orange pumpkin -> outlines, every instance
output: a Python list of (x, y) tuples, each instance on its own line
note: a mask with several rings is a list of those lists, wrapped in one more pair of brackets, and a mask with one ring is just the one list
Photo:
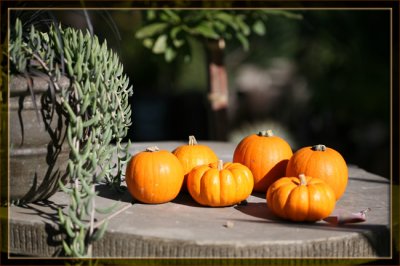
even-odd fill
[(290, 146), (286, 141), (279, 137), (273, 135), (272, 130), (263, 131), (258, 134), (254, 134), (246, 137), (238, 144), (234, 152), (233, 161), (240, 163), (246, 166), (251, 170), (254, 177), (254, 191), (265, 193), (270, 185), (279, 178), (285, 175), (286, 166), (289, 159), (293, 154)]
[(203, 145), (198, 144), (194, 136), (189, 136), (189, 141), (187, 145), (183, 145), (176, 148), (172, 153), (178, 158), (181, 163), (183, 167), (185, 178), (184, 176), (184, 181), (182, 187), (185, 191), (186, 189), (187, 177), (189, 173), (194, 167), (211, 163), (218, 161), (218, 157), (210, 147)]
[(310, 222), (319, 220), (329, 216), (334, 209), (336, 201), (335, 194), (331, 187), (321, 179), (300, 174), (298, 177), (283, 177), (272, 184), (269, 188), (266, 195), (268, 207), (271, 209), (274, 214), (284, 219), (301, 222), (306, 221)]
[(129, 191), (134, 198), (144, 203), (151, 203), (155, 204), (168, 202), (174, 199), (179, 193), (184, 178), (182, 165), (179, 161), (171, 152), (164, 150), (160, 150), (156, 147), (150, 147), (144, 151), (140, 152), (132, 157), (127, 166), (125, 179)]
[(346, 162), (339, 152), (333, 149), (320, 144), (313, 146), (301, 148), (291, 158), (288, 163), (286, 171), (286, 176), (296, 176), (302, 173), (306, 175), (317, 177), (323, 179), (326, 183), (332, 187), (335, 192), (337, 201), (344, 193), (348, 182), (348, 168)]
[(244, 165), (237, 163), (225, 163), (221, 160), (217, 162), (196, 167), (189, 173), (187, 183), (189, 193), (195, 201), (202, 205), (216, 207), (229, 206), (240, 202), (246, 199), (251, 194), (253, 187), (253, 177), (251, 171)]

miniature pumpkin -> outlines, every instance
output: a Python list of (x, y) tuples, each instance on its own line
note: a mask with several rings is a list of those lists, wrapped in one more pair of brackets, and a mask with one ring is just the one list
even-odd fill
[(268, 207), (271, 209), (274, 214), (284, 219), (295, 221), (308, 221), (310, 222), (319, 220), (324, 218), (331, 214), (334, 209), (336, 201), (335, 194), (331, 187), (321, 179), (300, 174), (298, 177), (285, 177), (281, 178), (272, 184), (269, 188), (266, 195)]
[(210, 147), (203, 145), (198, 144), (194, 136), (189, 136), (189, 141), (187, 145), (183, 145), (176, 148), (172, 153), (178, 158), (181, 163), (183, 167), (184, 173), (184, 181), (182, 187), (185, 191), (186, 189), (187, 177), (190, 171), (196, 166), (208, 164), (218, 161), (218, 157)]
[(144, 203), (151, 203), (155, 204), (168, 202), (174, 199), (179, 193), (184, 178), (182, 165), (179, 161), (171, 152), (164, 150), (160, 150), (156, 147), (151, 147), (133, 156), (126, 167), (126, 183), (129, 191), (134, 198)]
[(338, 151), (320, 144), (318, 145), (302, 148), (295, 152), (291, 159), (289, 160), (286, 171), (286, 176), (296, 176), (302, 173), (306, 175), (317, 177), (322, 179), (333, 188), (337, 200), (343, 195), (347, 186), (348, 178), (348, 169), (345, 160)]
[(202, 205), (216, 207), (229, 206), (240, 202), (246, 199), (251, 194), (253, 187), (253, 177), (251, 171), (244, 165), (237, 163), (225, 163), (225, 165), (221, 159), (217, 162), (196, 167), (188, 174), (187, 184), (188, 190), (193, 199), (197, 202)]
[(234, 152), (233, 161), (240, 163), (248, 167), (252, 172), (254, 179), (254, 191), (265, 193), (270, 185), (279, 178), (285, 175), (286, 166), (289, 159), (293, 153), (289, 144), (281, 138), (273, 135), (272, 130), (263, 131), (258, 134), (253, 134), (244, 138), (237, 146)]

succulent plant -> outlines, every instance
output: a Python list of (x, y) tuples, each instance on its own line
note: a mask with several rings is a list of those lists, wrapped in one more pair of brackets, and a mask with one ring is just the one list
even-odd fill
[[(64, 28), (53, 23), (47, 32), (37, 31), (33, 25), (25, 34), (21, 21), (16, 19), (15, 29), (10, 36), (9, 56), (11, 64), (10, 68), (11, 72), (23, 74), (28, 80), (33, 76), (40, 76), (49, 80), (53, 104), (62, 108), (66, 119), (66, 137), (70, 150), (67, 172), (70, 180), (65, 184), (59, 182), (60, 188), (70, 196), (70, 203), (66, 211), (59, 209), (59, 222), (68, 237), (62, 241), (66, 255), (77, 257), (91, 256), (91, 243), (102, 236), (108, 223), (102, 223), (101, 228), (94, 228), (94, 217), (96, 212), (104, 212), (108, 210), (96, 208), (94, 204), (94, 198), (96, 194), (94, 185), (99, 181), (103, 181), (119, 189), (124, 172), (122, 168), (130, 156), (127, 152), (130, 142), (125, 146), (122, 141), (126, 137), (128, 129), (131, 124), (131, 108), (128, 99), (132, 94), (132, 88), (116, 53), (108, 49), (106, 41), (100, 43), (98, 37), (90, 33), (68, 27)], [(64, 89), (58, 87), (57, 81), (62, 76), (67, 76), (70, 80), (70, 86)]]

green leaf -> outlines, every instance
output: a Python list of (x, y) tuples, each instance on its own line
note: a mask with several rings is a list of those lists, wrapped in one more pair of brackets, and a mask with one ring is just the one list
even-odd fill
[(146, 12), (146, 16), (148, 20), (152, 20), (156, 18), (156, 14), (155, 10), (147, 10)]
[(108, 207), (102, 208), (95, 208), (95, 211), (102, 214), (107, 214), (111, 212), (118, 206), (118, 202), (115, 202), (114, 204)]
[(173, 41), (173, 45), (177, 48), (178, 48), (185, 44), (185, 40), (174, 39)]
[(239, 27), (245, 36), (248, 36), (249, 35), (251, 31), (250, 32), (250, 28), (244, 20), (244, 17), (242, 16), (237, 16), (236, 19), (237, 23), (239, 26)]
[(160, 35), (155, 42), (155, 43), (152, 50), (155, 54), (160, 54), (165, 52), (167, 47), (167, 38), (168, 38), (166, 34), (162, 34), (164, 35)]
[(65, 241), (66, 240), (62, 240), (63, 247), (66, 254), (67, 255), (69, 256), (72, 255), (72, 251), (71, 249)]
[(165, 60), (168, 62), (174, 61), (172, 60), (175, 59), (175, 58), (177, 54), (177, 53), (173, 48), (169, 47), (168, 47), (165, 52)]
[(104, 234), (106, 231), (108, 224), (108, 220), (106, 220), (101, 226), (100, 228), (97, 228), (91, 237), (91, 241), (96, 241), (100, 239), (104, 236)]
[(142, 43), (143, 43), (143, 44), (146, 48), (150, 49), (152, 48), (154, 44), (154, 40), (150, 38), (145, 38)]
[(301, 19), (304, 17), (300, 14), (299, 14), (284, 10), (259, 10), (265, 14), (274, 15), (279, 15), (283, 16), (287, 18), (294, 19)]
[(179, 15), (178, 15), (176, 10), (164, 9), (166, 10), (163, 10), (168, 16), (170, 20), (175, 23), (179, 23), (181, 20)]
[(244, 50), (247, 51), (249, 50), (249, 42), (246, 36), (245, 36), (241, 33), (238, 32), (236, 35), (236, 37), (240, 42), (241, 43)]
[(230, 25), (230, 26), (236, 30), (240, 27), (238, 25), (235, 21), (235, 17), (234, 16), (229, 14), (225, 12), (218, 12), (215, 16), (216, 19), (218, 19), (226, 24)]
[[(177, 48), (181, 47), (185, 42), (185, 39), (178, 37), (178, 34), (182, 32), (183, 32), (183, 28), (181, 26), (177, 26), (177, 27), (172, 28), (169, 33), (170, 38), (171, 37), (173, 45)], [(183, 35), (182, 33), (181, 35)]]
[(182, 27), (180, 26), (175, 26), (177, 27), (173, 27), (170, 31), (170, 35), (172, 39), (176, 39), (178, 34), (182, 31)]
[(141, 39), (151, 37), (165, 30), (168, 26), (168, 24), (166, 23), (154, 23), (143, 27), (136, 32), (135, 37), (139, 39)]
[(255, 33), (261, 36), (265, 35), (266, 31), (266, 28), (264, 22), (260, 20), (258, 20), (253, 24), (252, 29)]
[(217, 31), (218, 30), (220, 32), (224, 32), (226, 30), (227, 26), (226, 24), (220, 21), (216, 20), (214, 21), (213, 22), (213, 23)]
[(212, 24), (208, 23), (202, 23), (193, 29), (193, 32), (203, 36), (207, 38), (215, 39), (219, 39), (220, 37), (218, 33), (214, 31), (213, 27), (212, 29)]

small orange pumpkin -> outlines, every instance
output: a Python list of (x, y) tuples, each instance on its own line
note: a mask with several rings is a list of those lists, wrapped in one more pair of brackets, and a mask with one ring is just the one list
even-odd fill
[(176, 148), (172, 153), (178, 158), (181, 163), (183, 167), (185, 178), (184, 176), (184, 181), (182, 187), (185, 191), (186, 189), (187, 177), (189, 173), (194, 167), (211, 163), (218, 161), (218, 157), (210, 147), (203, 145), (198, 144), (194, 136), (189, 136), (189, 141), (187, 145), (183, 145)]
[(323, 179), (326, 183), (332, 187), (335, 192), (336, 198), (338, 201), (344, 193), (348, 182), (348, 168), (346, 162), (339, 152), (331, 148), (329, 148), (321, 144), (319, 145), (311, 146), (302, 148), (295, 152), (291, 159), (289, 160), (286, 171), (286, 176), (296, 176), (302, 173), (306, 175), (317, 177)]
[(331, 187), (321, 179), (300, 174), (298, 177), (284, 177), (279, 179), (270, 186), (267, 192), (266, 197), (268, 206), (274, 214), (284, 219), (301, 222), (306, 221), (313, 222), (327, 217), (334, 209), (336, 201), (335, 194)]
[(253, 187), (253, 177), (251, 171), (244, 165), (237, 163), (225, 163), (225, 165), (221, 159), (217, 162), (196, 167), (189, 173), (187, 183), (189, 193), (195, 201), (202, 205), (215, 207), (230, 206), (246, 199), (251, 194)]
[(272, 130), (263, 131), (258, 134), (253, 134), (244, 138), (237, 146), (234, 152), (233, 161), (240, 163), (246, 166), (251, 170), (254, 177), (254, 191), (265, 193), (270, 185), (279, 178), (285, 175), (286, 166), (289, 159), (293, 153), (289, 144), (281, 138), (273, 135)]
[(126, 168), (126, 183), (129, 191), (134, 198), (144, 203), (150, 203), (155, 204), (168, 202), (174, 199), (179, 193), (184, 178), (182, 165), (179, 161), (171, 152), (164, 150), (159, 150), (158, 147), (150, 147), (143, 151), (138, 153), (131, 158)]

